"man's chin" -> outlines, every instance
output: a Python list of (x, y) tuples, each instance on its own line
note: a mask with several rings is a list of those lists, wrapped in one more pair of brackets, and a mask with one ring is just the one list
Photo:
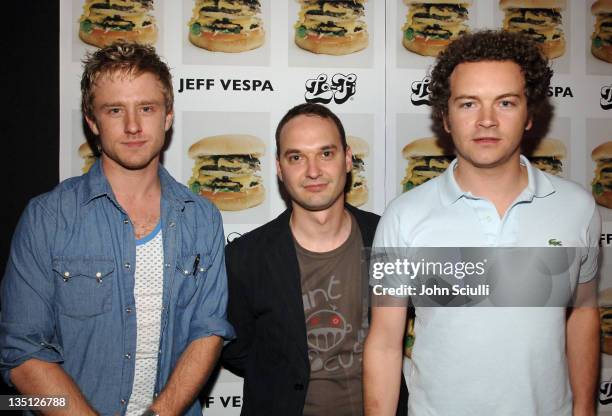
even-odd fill
[(150, 166), (152, 162), (156, 159), (156, 156), (149, 158), (138, 158), (130, 159), (115, 157), (110, 157), (106, 156), (107, 163), (113, 164), (126, 170), (135, 171), (142, 170)]
[(330, 208), (337, 203), (340, 198), (344, 204), (344, 192), (335, 197), (322, 199), (314, 198), (309, 199), (297, 198), (292, 198), (293, 204), (296, 204), (305, 210), (312, 212), (317, 212), (324, 211)]
[[(512, 161), (514, 155), (508, 155), (510, 156), (484, 157), (463, 157), (463, 162), (469, 164), (475, 168), (482, 169), (493, 169), (504, 165)], [(460, 159), (457, 163), (461, 164), (462, 162)], [(518, 161), (519, 153), (516, 156)]]

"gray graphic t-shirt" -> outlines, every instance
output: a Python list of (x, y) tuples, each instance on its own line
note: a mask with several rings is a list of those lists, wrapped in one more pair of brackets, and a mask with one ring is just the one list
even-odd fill
[(361, 252), (363, 246), (360, 231), (355, 219), (351, 216), (351, 232), (348, 239), (339, 247), (329, 252), (319, 253), (308, 251), (295, 242), (301, 277), (302, 296), (306, 321), (309, 360), (311, 369), (310, 378), (303, 415), (307, 416), (336, 415), (363, 415), (362, 381), (362, 354), (365, 335), (362, 324), (367, 313), (367, 306), (363, 304)]

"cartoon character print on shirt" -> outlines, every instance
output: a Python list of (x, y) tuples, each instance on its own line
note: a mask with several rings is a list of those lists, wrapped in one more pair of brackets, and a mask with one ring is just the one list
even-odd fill
[[(360, 366), (363, 341), (365, 337), (363, 330), (359, 330), (356, 339), (353, 335), (352, 346), (345, 345), (344, 341), (352, 335), (353, 326), (341, 311), (339, 305), (343, 304), (342, 299), (346, 294), (334, 287), (340, 285), (340, 280), (332, 274), (326, 289), (318, 288), (307, 292), (304, 296), (305, 313), (311, 312), (306, 316), (307, 340), (309, 348), (309, 358), (311, 369), (311, 374), (320, 371), (334, 372), (352, 367), (356, 362)], [(355, 354), (359, 356), (355, 360)]]

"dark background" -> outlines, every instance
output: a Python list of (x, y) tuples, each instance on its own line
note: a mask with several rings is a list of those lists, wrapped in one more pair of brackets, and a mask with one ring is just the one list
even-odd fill
[[(59, 0), (3, 2), (2, 45), (2, 119), (3, 133), (1, 143), (3, 173), (3, 185), (0, 258), (0, 270), (3, 277), (9, 253), (11, 238), (20, 215), (30, 198), (50, 190), (58, 183), (59, 175)], [(12, 391), (0, 381), (0, 394), (8, 394)]]

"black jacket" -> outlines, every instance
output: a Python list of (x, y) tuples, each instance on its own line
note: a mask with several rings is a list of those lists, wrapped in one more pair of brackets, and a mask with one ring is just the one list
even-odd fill
[[(270, 415), (295, 416), (302, 415), (310, 375), (310, 371), (299, 267), (294, 244), (289, 225), (291, 211), (287, 210), (274, 220), (231, 242), (226, 248), (226, 259), (229, 287), (228, 317), (237, 332), (237, 338), (223, 350), (223, 362), (229, 368), (244, 377), (244, 386), (242, 415)], [(347, 209), (354, 215), (359, 225), (365, 247), (371, 247), (379, 216), (347, 205)], [(407, 391), (403, 381), (397, 415), (405, 415), (407, 411)]]

